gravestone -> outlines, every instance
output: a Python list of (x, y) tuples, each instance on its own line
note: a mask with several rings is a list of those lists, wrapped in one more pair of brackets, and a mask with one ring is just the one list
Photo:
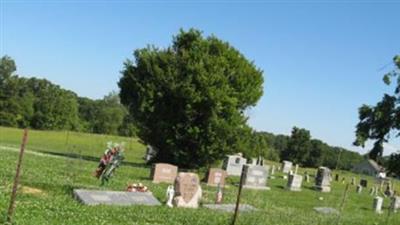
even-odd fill
[(220, 185), (222, 188), (225, 184), (225, 180), (227, 176), (227, 172), (224, 170), (217, 168), (211, 168), (208, 173), (207, 185), (210, 186), (216, 186)]
[(272, 164), (270, 175), (273, 176), (275, 175), (275, 169), (276, 169), (274, 164), (273, 166)]
[(360, 194), (362, 191), (363, 186), (361, 185), (357, 185), (356, 190), (356, 192)]
[(373, 208), (376, 213), (381, 214), (382, 212), (383, 198), (378, 196), (374, 198), (373, 204)]
[(360, 181), (360, 185), (365, 188), (367, 188), (368, 181), (365, 179), (361, 179)]
[(73, 191), (74, 196), (81, 202), (86, 205), (118, 205), (122, 206), (137, 205), (161, 205), (161, 203), (153, 196), (151, 192), (128, 192), (106, 191), (101, 191), (89, 190), (77, 189)]
[(353, 177), (352, 176), (351, 185), (356, 185), (356, 179), (357, 178)]
[(302, 182), (303, 178), (303, 176), (296, 174), (291, 174), (293, 175), (289, 175), (288, 183), (287, 184), (287, 188), (291, 191), (301, 191)]
[(151, 145), (147, 145), (146, 148), (146, 153), (144, 157), (145, 161), (148, 162), (152, 160), (156, 155), (157, 154), (157, 150), (152, 146)]
[(307, 172), (304, 176), (306, 182), (309, 183), (310, 181), (310, 176)]
[(372, 195), (376, 195), (376, 188), (375, 187), (371, 187), (369, 195), (370, 193), (371, 197)]
[(178, 167), (175, 166), (170, 164), (164, 163), (158, 163), (154, 165), (153, 166), (150, 176), (154, 184), (155, 183), (162, 183), (160, 182), (169, 183), (174, 183), (178, 171)]
[(394, 193), (391, 183), (388, 183), (385, 190), (384, 194), (388, 197), (393, 197)]
[[(236, 205), (234, 204), (205, 204), (203, 205), (206, 209), (207, 208), (214, 210), (220, 210), (226, 212), (234, 212)], [(244, 204), (240, 204), (239, 207), (239, 212), (245, 212), (256, 211), (257, 209), (250, 205)]]
[(331, 178), (331, 171), (329, 168), (323, 167), (319, 167), (318, 169), (317, 176), (315, 182), (315, 188), (320, 191), (323, 192), (330, 192), (331, 190), (330, 184)]
[(292, 169), (292, 164), (293, 166), (292, 162), (288, 161), (284, 161), (286, 160), (282, 161), (282, 172), (285, 173), (289, 173)]
[(253, 166), (249, 165), (245, 165), (244, 168), (244, 181), (243, 188), (244, 188), (268, 190), (271, 189), (265, 185), (267, 185), (268, 171), (269, 170), (268, 166), (258, 166), (260, 165)]
[(298, 172), (299, 165), (297, 164), (296, 163), (295, 168), (294, 174), (297, 174)]
[(257, 165), (257, 158), (251, 158), (251, 165)]
[(247, 160), (240, 155), (239, 154), (237, 155), (229, 155), (225, 158), (223, 166), (223, 168), (227, 173), (228, 175), (237, 176), (241, 176), (242, 169), (243, 165), (245, 165), (247, 161)]
[(327, 207), (314, 207), (314, 210), (319, 213), (326, 214), (339, 214), (339, 211), (333, 208)]
[(177, 177), (176, 177), (174, 186), (175, 192), (174, 202), (174, 206), (179, 207), (194, 208), (198, 208), (199, 202), (202, 196), (202, 190), (200, 186), (199, 179), (198, 175), (194, 173), (190, 173), (180, 172)]
[(397, 213), (400, 208), (400, 196), (394, 196), (393, 198), (392, 196), (391, 209), (392, 211), (396, 213)]

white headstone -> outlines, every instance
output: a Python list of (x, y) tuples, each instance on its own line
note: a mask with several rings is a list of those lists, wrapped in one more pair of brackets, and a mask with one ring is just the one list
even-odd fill
[(374, 211), (377, 213), (381, 214), (382, 212), (383, 198), (378, 196), (374, 198), (373, 207)]
[(167, 202), (166, 204), (167, 206), (172, 208), (173, 207), (173, 203), (174, 193), (175, 195), (174, 187), (171, 185), (169, 185), (167, 189), (166, 196), (167, 194)]
[(272, 177), (275, 173), (275, 168), (276, 170), (275, 165), (272, 165), (270, 175), (272, 175)]
[(289, 171), (291, 171), (293, 163), (292, 165), (292, 162), (288, 161), (284, 161), (286, 160), (282, 161), (282, 172), (285, 173), (289, 173)]
[(302, 182), (303, 178), (303, 176), (296, 174), (292, 174), (294, 175), (289, 175), (288, 183), (287, 184), (287, 188), (291, 191), (301, 191)]
[(267, 185), (268, 173), (269, 168), (266, 168), (266, 166), (258, 166), (260, 165), (253, 166), (249, 165), (245, 165), (244, 168), (244, 181), (243, 188), (260, 189), (269, 190), (269, 187), (265, 186)]
[(360, 194), (362, 192), (362, 188), (363, 188), (361, 185), (357, 185), (356, 192)]
[(393, 209), (393, 212), (397, 213), (397, 212), (400, 208), (400, 196), (394, 196), (393, 198), (392, 196), (391, 209), (392, 211)]
[(226, 170), (226, 171), (228, 175), (237, 176), (241, 176), (242, 169), (243, 165), (245, 165), (247, 161), (246, 159), (239, 155), (228, 155), (225, 160), (223, 165), (223, 169)]

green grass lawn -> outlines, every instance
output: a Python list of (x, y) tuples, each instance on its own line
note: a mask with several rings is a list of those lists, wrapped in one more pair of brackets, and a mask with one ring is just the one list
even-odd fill
[[(155, 196), (164, 203), (166, 199), (165, 192), (168, 184), (154, 184), (149, 180), (150, 168), (143, 162), (144, 147), (137, 140), (119, 137), (68, 132), (30, 131), (27, 148), (29, 152), (25, 154), (22, 168), (21, 185), (18, 193), (15, 220), (16, 224), (122, 224), (196, 224), (201, 225), (230, 224), (232, 214), (215, 211), (203, 208), (196, 209), (170, 208), (163, 206), (135, 206), (125, 207), (103, 206), (84, 206), (72, 198), (72, 189), (79, 188), (118, 190), (123, 191), (130, 182), (141, 182), (148, 186)], [(237, 224), (304, 225), (318, 224), (322, 225), (337, 224), (337, 216), (319, 214), (313, 211), (313, 207), (320, 206), (339, 208), (345, 184), (332, 181), (332, 193), (322, 193), (312, 190), (313, 183), (303, 183), (303, 190), (299, 192), (291, 192), (284, 189), (287, 181), (279, 178), (279, 172), (275, 179), (269, 180), (270, 191), (259, 191), (244, 189), (242, 193), (242, 203), (246, 203), (256, 207), (259, 211), (240, 214)], [(387, 220), (387, 208), (389, 204), (389, 199), (384, 200), (385, 213), (381, 215), (375, 214), (372, 209), (373, 197), (369, 196), (368, 190), (364, 190), (362, 194), (356, 194), (355, 186), (351, 186), (342, 216), (342, 224), (368, 225), (383, 224), (400, 225), (400, 213), (393, 215)], [(106, 187), (100, 187), (98, 180), (91, 176), (98, 163), (98, 158), (104, 151), (107, 141), (124, 141), (126, 145), (126, 151), (127, 159), (125, 164), (117, 170), (115, 176)], [(1, 169), (0, 174), (0, 205), (1, 215), (0, 222), (4, 222), (5, 214), (8, 207), (18, 152), (0, 148)], [(0, 127), (0, 146), (19, 146), (22, 136), (22, 130)], [(236, 198), (238, 177), (228, 178), (228, 185), (225, 189), (224, 203), (234, 203)], [(202, 184), (203, 193), (202, 203), (213, 203), (216, 189)], [(342, 171), (336, 171), (349, 179), (354, 175), (358, 182), (362, 176)], [(314, 173), (316, 169), (305, 169), (301, 168), (300, 173), (307, 171)], [(365, 176), (369, 181), (370, 186), (373, 182), (373, 178)], [(34, 154), (30, 151), (43, 153), (42, 155)], [(399, 182), (395, 185), (399, 190)], [(205, 175), (200, 173), (201, 178)]]

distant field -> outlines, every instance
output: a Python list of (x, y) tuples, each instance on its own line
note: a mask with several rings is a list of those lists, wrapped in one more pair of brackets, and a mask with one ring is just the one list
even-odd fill
[[(153, 193), (161, 202), (165, 201), (166, 184), (154, 184), (148, 179), (150, 170), (141, 159), (144, 153), (144, 147), (136, 139), (69, 132), (30, 131), (27, 149), (31, 151), (26, 153), (23, 163), (23, 170), (17, 204), (15, 219), (16, 224), (52, 224), (117, 224), (198, 225), (230, 224), (232, 214), (228, 213), (221, 213), (203, 208), (195, 209), (169, 208), (165, 206), (152, 207), (148, 206), (117, 207), (103, 206), (84, 206), (75, 201), (72, 197), (72, 189), (79, 188), (124, 190), (128, 182), (141, 182), (148, 186)], [(259, 224), (280, 225), (337, 225), (337, 216), (317, 214), (312, 208), (316, 206), (324, 206), (338, 208), (340, 204), (345, 185), (339, 182), (332, 182), (332, 193), (320, 193), (312, 190), (313, 183), (304, 183), (302, 192), (290, 192), (284, 189), (287, 180), (279, 179), (279, 172), (276, 179), (269, 180), (270, 191), (259, 191), (243, 189), (242, 203), (246, 203), (260, 209), (256, 212), (239, 214), (238, 224), (255, 225)], [(362, 194), (356, 194), (355, 186), (351, 186), (344, 210), (342, 215), (341, 224), (362, 225), (400, 225), (400, 213), (393, 215), (387, 220), (386, 208), (389, 204), (389, 199), (384, 199), (385, 214), (379, 215), (372, 212), (372, 205), (373, 197), (369, 196), (368, 190), (364, 190)], [(18, 152), (5, 148), (1, 146), (12, 146), (19, 147), (23, 130), (0, 127), (0, 154), (1, 163), (0, 178), (0, 224), (4, 219), (8, 204)], [(119, 169), (107, 187), (99, 187), (99, 181), (90, 175), (97, 166), (97, 159), (104, 151), (107, 141), (122, 141), (126, 142), (127, 163)], [(238, 177), (228, 179), (229, 186), (225, 189), (224, 203), (234, 203), (236, 198)], [(203, 185), (203, 203), (213, 203), (216, 189)], [(354, 175), (358, 182), (361, 177), (348, 172), (338, 171), (342, 176), (346, 176), (348, 181)], [(316, 169), (300, 169), (300, 173), (308, 170), (312, 174)], [(367, 177), (370, 186), (373, 182), (372, 177)], [(399, 182), (395, 186), (399, 190)], [(44, 154), (34, 154), (36, 152)]]
[[(29, 130), (27, 149), (50, 154), (56, 153), (94, 157), (98, 158), (105, 150), (109, 141), (121, 143), (121, 142), (125, 143), (125, 152), (128, 161), (141, 161), (141, 157), (143, 157), (145, 151), (145, 147), (135, 138), (130, 138), (106, 135), (93, 134), (64, 131), (45, 131)], [(0, 127), (0, 145), (7, 146), (20, 147), (23, 131), (23, 130), (14, 128)]]

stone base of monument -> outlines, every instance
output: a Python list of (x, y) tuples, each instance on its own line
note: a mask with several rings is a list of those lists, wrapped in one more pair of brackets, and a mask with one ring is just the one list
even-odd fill
[(243, 188), (249, 189), (260, 190), (270, 190), (270, 187), (262, 186), (257, 186), (243, 185)]
[(89, 190), (77, 189), (73, 191), (73, 193), (76, 199), (77, 199), (82, 203), (86, 205), (117, 205), (121, 206), (140, 205), (161, 205), (161, 203), (153, 196), (151, 192), (128, 192), (106, 191), (101, 191)]
[(327, 186), (315, 186), (315, 189), (321, 192), (331, 192), (331, 187)]
[(315, 207), (313, 208), (316, 212), (320, 213), (325, 214), (339, 214), (339, 211), (333, 208), (327, 207)]
[[(235, 210), (236, 205), (234, 204), (204, 204), (203, 207), (208, 208), (214, 210), (218, 210), (226, 212), (234, 212)], [(239, 211), (241, 212), (245, 212), (256, 211), (257, 209), (250, 205), (244, 204), (240, 204), (239, 207)]]

